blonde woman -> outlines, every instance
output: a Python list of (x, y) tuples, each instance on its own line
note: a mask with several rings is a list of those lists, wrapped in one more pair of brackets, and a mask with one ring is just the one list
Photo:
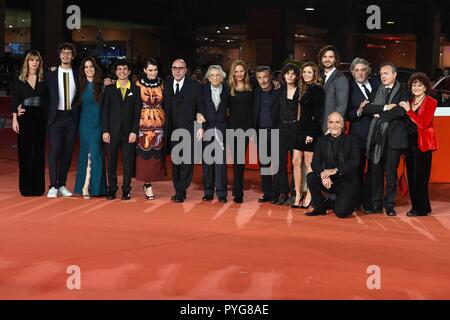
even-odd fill
[(45, 94), (46, 90), (43, 73), (43, 63), (41, 55), (38, 51), (33, 50), (27, 54), (23, 63), (19, 77), (14, 82), (14, 94), (11, 109), (13, 117), (12, 129), (17, 133), (18, 139), (19, 183), (19, 187), (20, 193), (24, 196), (42, 196), (45, 190), (45, 152), (46, 130)]
[[(241, 60), (235, 60), (230, 69), (228, 80), (228, 84), (230, 89), (229, 106), (228, 108), (229, 112), (228, 128), (236, 130), (241, 129), (245, 131), (252, 128), (253, 118), (253, 94), (246, 64)], [(238, 143), (239, 139), (235, 138), (234, 144), (233, 179), (233, 199), (235, 203), (242, 203), (244, 195), (244, 175), (245, 163), (238, 163), (239, 158), (237, 153), (245, 151), (244, 156), (248, 146), (248, 138), (245, 139), (245, 149), (238, 150), (240, 149)]]

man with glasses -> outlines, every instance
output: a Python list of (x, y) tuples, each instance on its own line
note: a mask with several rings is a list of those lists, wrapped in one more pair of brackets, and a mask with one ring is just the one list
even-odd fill
[[(180, 141), (171, 141), (172, 132), (178, 129), (183, 129), (190, 133), (190, 157), (189, 161), (182, 161), (179, 163), (172, 158), (172, 179), (176, 194), (172, 196), (172, 201), (177, 202), (184, 202), (186, 195), (186, 191), (192, 181), (194, 160), (194, 138), (201, 140), (203, 133), (202, 127), (195, 132), (194, 125), (196, 121), (200, 123), (204, 122), (205, 107), (202, 94), (200, 83), (190, 78), (186, 77), (187, 68), (186, 63), (183, 59), (175, 59), (172, 64), (172, 73), (173, 79), (166, 80), (164, 87), (164, 109), (166, 116), (166, 129), (169, 146), (168, 151)], [(183, 151), (181, 151), (180, 157), (183, 157)]]

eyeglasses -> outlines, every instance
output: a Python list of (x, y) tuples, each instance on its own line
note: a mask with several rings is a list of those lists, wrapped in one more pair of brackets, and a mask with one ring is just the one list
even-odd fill
[(172, 66), (172, 70), (175, 71), (180, 71), (186, 68), (187, 67), (180, 67)]

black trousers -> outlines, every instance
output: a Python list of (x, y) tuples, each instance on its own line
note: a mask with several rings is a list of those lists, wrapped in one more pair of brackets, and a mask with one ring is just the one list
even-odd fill
[(383, 203), (384, 177), (386, 174), (386, 192), (384, 198), (384, 208), (391, 209), (395, 207), (395, 201), (397, 189), (397, 171), (401, 156), (404, 150), (400, 149), (391, 149), (386, 142), (383, 154), (378, 164), (374, 164), (372, 160), (369, 161), (369, 166), (371, 193), (371, 201), (374, 207), (382, 207)]
[[(232, 193), (233, 197), (244, 197), (244, 178), (245, 164), (238, 164), (238, 149), (241, 147), (237, 145), (239, 140), (237, 137), (234, 137), (234, 141), (233, 164), (233, 184)], [(245, 137), (244, 159), (246, 158), (249, 142), (249, 138)]]
[[(278, 186), (278, 176), (275, 172), (271, 175), (261, 175), (261, 180), (262, 192), (265, 197), (275, 197), (279, 195)], [(260, 135), (258, 129), (258, 161), (260, 169), (265, 168), (271, 168), (271, 162), (265, 164), (261, 163), (259, 155), (261, 146), (266, 146), (266, 156), (270, 158), (273, 156), (272, 153), (271, 129), (261, 129), (267, 131), (266, 139), (262, 140), (262, 136)], [(279, 141), (274, 141), (273, 143), (279, 143)], [(279, 155), (274, 155), (277, 157)]]
[(20, 131), (17, 136), (18, 140), (19, 183), (19, 189), (22, 196), (41, 196), (45, 191), (45, 166), (46, 120), (43, 108), (31, 107), (26, 109), (26, 113), (18, 118)]
[(291, 192), (295, 196), (293, 180), (293, 176), (292, 178), (291, 189), (289, 186), (288, 170), (287, 166), (288, 154), (289, 153), (292, 164), (293, 150), (295, 149), (293, 148), (297, 138), (298, 126), (298, 122), (292, 123), (281, 123), (279, 131), (279, 170), (276, 179), (278, 183), (278, 190), (280, 194), (287, 194)]
[(108, 165), (108, 191), (113, 193), (117, 192), (118, 186), (117, 171), (119, 148), (121, 149), (122, 155), (123, 180), (122, 185), (122, 192), (128, 194), (131, 190), (131, 181), (133, 168), (135, 143), (128, 143), (129, 135), (125, 133), (121, 133), (117, 136), (111, 136), (110, 143), (106, 144)]
[[(184, 163), (184, 161), (179, 164), (175, 164), (173, 160), (173, 154), (172, 157), (172, 180), (176, 195), (181, 198), (186, 197), (186, 191), (189, 187), (192, 181), (193, 174), (194, 168), (194, 143), (195, 135), (192, 130), (189, 130), (191, 135), (191, 139), (190, 143), (191, 153), (190, 159)], [(171, 141), (171, 149), (180, 142), (176, 141)], [(184, 154), (183, 149), (176, 155), (183, 158)]]
[(50, 181), (50, 187), (58, 188), (66, 185), (68, 171), (69, 171), (72, 159), (72, 155), (76, 137), (77, 125), (71, 111), (57, 111), (56, 120), (48, 127), (48, 133), (50, 145), (48, 157), (48, 161)]
[(337, 177), (332, 176), (331, 179), (333, 183), (330, 189), (326, 189), (323, 185), (320, 176), (312, 171), (307, 176), (308, 187), (311, 193), (312, 199), (312, 205), (316, 211), (324, 212), (326, 209), (325, 200), (322, 195), (322, 191), (335, 194), (336, 196), (334, 203), (334, 213), (340, 218), (344, 218), (350, 216), (353, 212), (353, 203), (356, 191), (358, 187), (358, 181), (356, 173), (352, 175)]
[[(227, 174), (226, 157), (225, 138), (224, 140), (222, 154), (222, 163), (217, 163), (207, 164), (203, 159), (203, 176), (204, 194), (209, 196), (214, 194), (215, 191), (218, 197), (227, 197)], [(222, 147), (213, 136), (212, 141), (204, 142), (203, 148), (216, 146), (216, 149), (210, 154), (215, 158), (215, 151)], [(222, 137), (225, 137), (224, 133)]]
[(405, 162), (406, 162), (408, 182), (408, 186), (412, 207), (412, 209), (417, 211), (421, 214), (427, 214), (431, 212), (431, 205), (430, 205), (428, 188), (431, 170), (432, 160), (432, 151), (421, 152), (418, 147), (417, 139), (414, 139), (414, 141), (410, 141), (409, 146), (406, 152)]
[(360, 163), (358, 169), (358, 189), (356, 194), (354, 203), (357, 208), (362, 206), (365, 208), (371, 208), (373, 205), (371, 201), (371, 195), (370, 174), (368, 170), (366, 173), (367, 162), (366, 149), (360, 149)]

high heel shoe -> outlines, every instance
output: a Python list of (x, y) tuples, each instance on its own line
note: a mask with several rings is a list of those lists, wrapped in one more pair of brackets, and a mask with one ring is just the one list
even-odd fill
[(312, 199), (310, 199), (309, 204), (305, 206), (302, 202), (302, 205), (300, 207), (304, 209), (308, 209), (311, 205), (312, 201)]
[(83, 194), (83, 198), (87, 200), (91, 199), (91, 198), (90, 194)]
[(152, 191), (152, 185), (147, 183), (143, 185), (143, 189), (147, 200), (154, 200), (155, 198)]
[(302, 203), (304, 196), (302, 195), (298, 203), (300, 204), (296, 205), (295, 202), (294, 200), (294, 204), (291, 205), (291, 208), (297, 209), (302, 207), (301, 206), (300, 203)]

